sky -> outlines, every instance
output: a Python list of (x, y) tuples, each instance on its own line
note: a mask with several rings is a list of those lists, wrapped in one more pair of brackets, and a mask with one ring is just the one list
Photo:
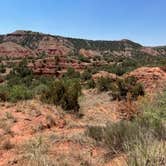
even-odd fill
[(70, 37), (90, 39), (97, 40), (116, 40), (127, 39), (132, 40), (139, 43), (147, 46), (151, 46), (166, 45), (166, 0), (1, 0), (0, 3), (1, 8), (0, 11), (0, 34), (4, 34), (12, 32), (16, 30), (29, 30), (63, 36)]

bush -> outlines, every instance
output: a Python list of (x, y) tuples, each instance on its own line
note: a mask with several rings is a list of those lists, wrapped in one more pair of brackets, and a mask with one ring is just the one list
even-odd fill
[(127, 95), (127, 94), (129, 91), (129, 86), (132, 86), (128, 84), (127, 83), (124, 79), (117, 79), (116, 83), (118, 88), (119, 94), (118, 99), (125, 99)]
[(123, 79), (119, 79), (119, 78), (115, 80), (115, 81), (107, 77), (106, 78), (102, 77), (98, 79), (97, 83), (97, 87), (98, 91), (108, 91), (112, 92), (110, 94), (112, 98), (112, 100), (116, 100), (116, 99), (120, 100), (127, 99), (128, 94), (131, 94), (131, 98), (134, 100), (136, 100), (138, 96), (144, 96), (144, 90), (143, 86), (139, 83), (137, 83), (137, 79), (134, 77), (130, 77)]
[(27, 67), (27, 63), (28, 63), (26, 59), (24, 59), (18, 64), (20, 65), (18, 65), (14, 68), (12, 72), (14, 72), (12, 73), (22, 78), (28, 76), (32, 74), (32, 71)]
[(4, 102), (8, 100), (9, 95), (9, 91), (7, 86), (2, 85), (1, 87), (0, 85), (0, 102)]
[(41, 96), (41, 100), (45, 102), (50, 104), (61, 105), (62, 108), (67, 111), (70, 110), (74, 110), (76, 113), (79, 109), (78, 99), (81, 93), (81, 86), (79, 82), (75, 80), (59, 80), (57, 81), (56, 81), (49, 86), (47, 90), (43, 92)]
[(6, 69), (4, 65), (2, 63), (0, 66), (0, 73), (5, 73), (6, 71)]
[(48, 86), (46, 84), (40, 83), (37, 87), (37, 84), (33, 89), (35, 95), (40, 95), (44, 93), (46, 91), (47, 91)]
[(119, 76), (122, 76), (125, 72), (126, 74), (126, 68), (120, 65), (114, 65), (112, 68), (112, 72)]
[(90, 60), (86, 57), (82, 55), (79, 55), (78, 58), (79, 61), (83, 62), (90, 63)]
[(65, 92), (65, 89), (62, 81), (56, 81), (54, 82), (49, 86), (47, 90), (43, 91), (42, 95), (41, 96), (41, 100), (47, 103), (51, 104), (60, 105), (61, 100)]
[(81, 79), (84, 81), (90, 80), (92, 77), (92, 75), (89, 70), (85, 70), (81, 75)]
[(97, 141), (102, 141), (103, 137), (103, 128), (98, 126), (92, 126), (87, 128), (89, 129), (86, 131), (86, 134), (92, 138)]
[(29, 89), (22, 85), (16, 85), (12, 87), (11, 88), (9, 92), (9, 101), (14, 102), (16, 102), (20, 100), (25, 100), (32, 99), (33, 96), (31, 91)]
[(102, 77), (98, 79), (97, 82), (97, 88), (99, 92), (105, 91), (109, 91), (110, 89), (110, 85), (112, 82), (112, 80), (111, 79), (107, 77), (105, 78), (106, 77)]
[(80, 73), (75, 71), (75, 69), (70, 67), (70, 68), (67, 69), (67, 72), (62, 76), (69, 79), (80, 78)]
[(88, 89), (94, 89), (96, 86), (95, 81), (92, 79), (89, 80), (88, 79), (86, 84)]
[(125, 146), (126, 142), (128, 142), (132, 144), (134, 139), (140, 137), (138, 128), (137, 124), (126, 121), (122, 121), (116, 124), (108, 124), (104, 131), (104, 142), (110, 149), (113, 153), (115, 153), (125, 151)]
[(143, 84), (137, 83), (136, 85), (132, 87), (131, 92), (132, 97), (135, 99), (139, 96), (144, 96), (145, 94), (144, 89), (142, 85)]
[(78, 98), (81, 93), (81, 87), (79, 83), (78, 82), (68, 81), (70, 82), (66, 82), (65, 88), (65, 92), (61, 100), (61, 105), (64, 110), (74, 110), (74, 112), (78, 112), (79, 110)]
[(17, 66), (15, 66), (8, 76), (7, 75), (8, 85), (11, 86), (21, 84), (23, 84), (28, 87), (30, 86), (33, 80), (33, 76), (32, 72), (27, 66), (27, 60), (26, 59), (22, 60)]

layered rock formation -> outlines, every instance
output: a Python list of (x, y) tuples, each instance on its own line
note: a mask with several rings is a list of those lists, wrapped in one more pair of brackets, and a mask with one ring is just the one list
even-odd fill
[(0, 45), (0, 57), (5, 57), (18, 58), (22, 58), (26, 57), (35, 56), (34, 52), (28, 48), (23, 47), (15, 43), (11, 42), (5, 42), (1, 44)]
[(160, 90), (164, 88), (166, 84), (166, 73), (162, 68), (156, 67), (142, 67), (140, 68), (139, 68), (129, 73), (127, 76), (135, 76), (138, 80), (138, 81), (144, 85), (145, 91), (149, 92), (147, 93), (152, 93), (157, 90)]

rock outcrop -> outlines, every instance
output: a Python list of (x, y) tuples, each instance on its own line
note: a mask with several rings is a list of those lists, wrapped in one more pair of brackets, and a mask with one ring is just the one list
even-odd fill
[(92, 58), (90, 57), (100, 56), (100, 52), (93, 50), (87, 50), (82, 48), (82, 49), (79, 50), (79, 54), (84, 56), (87, 57)]
[(15, 43), (11, 42), (5, 42), (1, 44), (0, 45), (0, 57), (4, 57), (17, 58), (22, 58), (26, 57), (35, 56), (34, 52), (28, 48), (23, 47)]
[(96, 80), (102, 77), (107, 78), (112, 78), (110, 79), (115, 80), (119, 77), (115, 74), (104, 71), (101, 71), (97, 73), (92, 76), (94, 80)]
[(166, 70), (165, 72), (162, 68), (158, 67), (142, 67), (140, 68), (139, 68), (131, 72), (127, 75), (125, 76), (135, 76), (138, 80), (138, 82), (142, 83), (144, 86), (146, 92), (148, 93), (152, 93), (158, 90), (160, 90), (164, 88), (166, 84)]

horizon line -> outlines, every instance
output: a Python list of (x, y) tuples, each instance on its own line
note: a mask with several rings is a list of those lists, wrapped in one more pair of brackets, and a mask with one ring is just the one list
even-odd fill
[(6, 35), (14, 33), (18, 31), (23, 31), (27, 32), (30, 31), (28, 32), (39, 33), (45, 35), (55, 36), (56, 38), (56, 36), (59, 37), (67, 38), (76, 39), (84, 40), (93, 41), (113, 42), (115, 41), (115, 42), (126, 40), (127, 42), (127, 40), (135, 43), (140, 45), (144, 47), (165, 47), (166, 45), (166, 44), (156, 45), (147, 45), (143, 44), (140, 42), (138, 42), (135, 40), (127, 38), (115, 39), (110, 40), (112, 39), (92, 39), (84, 37), (82, 37), (68, 36), (61, 34), (60, 35), (56, 34), (47, 32), (43, 32), (35, 30), (25, 29), (17, 29), (19, 30), (15, 30), (11, 32), (1, 33), (0, 34), (1, 35)]

